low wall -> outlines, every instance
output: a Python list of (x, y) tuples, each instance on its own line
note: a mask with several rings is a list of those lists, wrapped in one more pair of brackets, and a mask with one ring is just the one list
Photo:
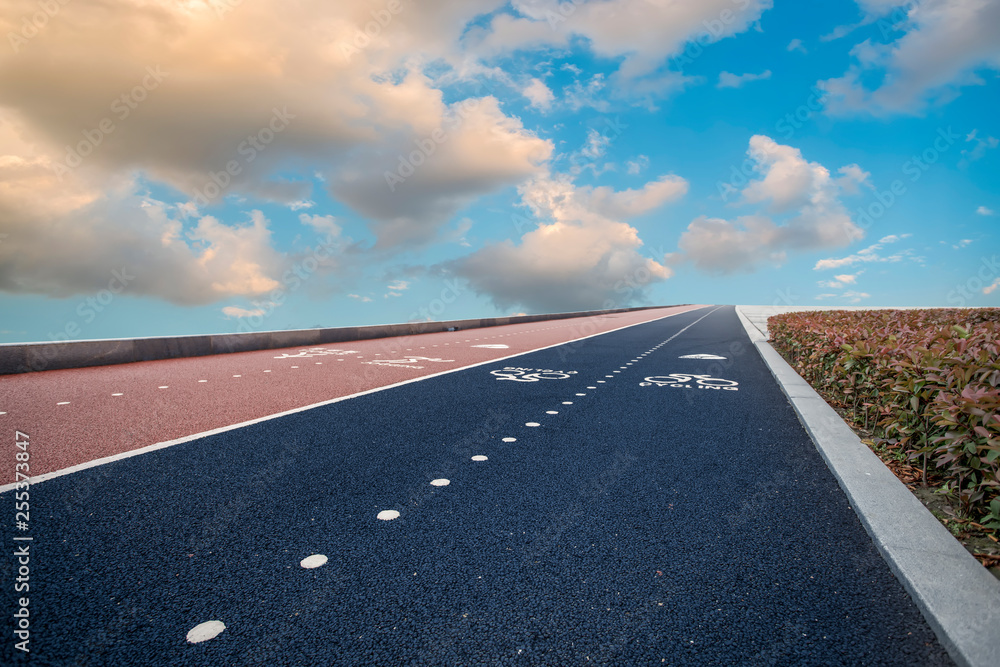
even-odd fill
[(0, 344), (0, 375), (156, 360), (292, 347), (307, 347), (361, 340), (481, 328), (510, 324), (574, 318), (651, 309), (662, 306), (592, 311), (433, 322), (417, 322), (402, 324), (279, 331), (122, 339)]

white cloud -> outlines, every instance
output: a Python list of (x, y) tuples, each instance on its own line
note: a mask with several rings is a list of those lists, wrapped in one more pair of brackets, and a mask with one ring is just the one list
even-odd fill
[(963, 239), (952, 245), (952, 249), (960, 249), (964, 248), (973, 243), (972, 239)]
[(288, 204), (290, 210), (294, 211), (311, 208), (311, 207), (315, 206), (315, 202), (308, 200), (298, 200), (292, 202)]
[[(866, 0), (861, 5), (869, 14), (866, 22), (870, 23), (877, 17), (884, 35), (901, 29), (906, 33), (891, 43), (881, 44), (866, 40), (852, 48), (853, 62), (843, 76), (819, 82), (819, 86), (828, 92), (826, 111), (834, 114), (865, 113), (880, 115), (921, 113), (929, 104), (946, 102), (956, 96), (961, 86), (984, 84), (976, 70), (1000, 70), (1000, 41), (995, 36), (1000, 21), (1000, 3), (987, 0), (923, 0), (910, 5), (901, 24), (896, 25), (884, 14), (903, 3), (878, 0)], [(867, 81), (877, 81), (873, 88)]]
[(855, 284), (856, 280), (858, 274), (842, 274), (834, 276), (835, 280), (839, 281), (846, 284)]
[(984, 206), (979, 206), (976, 210), (976, 214), (984, 216), (992, 216), (996, 213), (991, 209)]
[(475, 53), (487, 58), (519, 49), (545, 46), (566, 47), (576, 37), (583, 37), (593, 53), (602, 58), (623, 59), (612, 79), (616, 90), (651, 97), (659, 97), (683, 85), (685, 77), (663, 70), (663, 65), (674, 56), (682, 66), (685, 48), (696, 39), (698, 48), (744, 31), (754, 24), (772, 4), (771, 0), (702, 0), (698, 2), (652, 2), (629, 0), (610, 0), (566, 3), (559, 0), (515, 0), (511, 6), (519, 15), (500, 13), (493, 17), (488, 29), (473, 31), (465, 40)]
[(814, 270), (829, 270), (862, 263), (883, 262), (897, 262), (906, 257), (912, 257), (912, 251), (906, 251), (885, 257), (878, 253), (884, 246), (895, 243), (912, 235), (904, 234), (902, 235), (889, 235), (882, 238), (878, 242), (860, 250), (856, 253), (842, 258), (830, 258), (819, 260), (814, 267)]
[(390, 283), (387, 287), (390, 291), (399, 292), (404, 291), (409, 288), (409, 283), (410, 282), (398, 279)]
[(818, 163), (806, 161), (797, 148), (776, 143), (767, 136), (755, 135), (750, 139), (748, 153), (762, 177), (749, 183), (742, 192), (743, 203), (761, 204), (770, 215), (786, 215), (788, 220), (779, 225), (769, 215), (758, 214), (742, 216), (733, 221), (702, 216), (691, 222), (678, 243), (681, 252), (671, 257), (671, 262), (691, 261), (700, 269), (721, 274), (753, 270), (760, 263), (782, 264), (789, 251), (843, 246), (862, 237), (863, 232), (852, 220), (839, 198), (844, 188), (842, 182), (832, 179), (828, 170)]
[(790, 52), (795, 51), (800, 52), (804, 54), (808, 52), (801, 39), (795, 38), (788, 43), (786, 50)]
[(371, 298), (367, 296), (363, 296), (356, 294), (347, 294), (347, 297), (353, 299), (358, 300), (362, 302), (372, 302)]
[(1000, 141), (994, 137), (990, 136), (983, 138), (978, 137), (978, 129), (973, 129), (966, 137), (966, 142), (974, 142), (973, 148), (961, 150), (962, 159), (958, 165), (964, 167), (970, 163), (982, 159), (985, 155), (987, 150), (993, 149), (1000, 145)]
[(257, 308), (250, 310), (234, 306), (229, 306), (222, 308), (221, 312), (227, 316), (227, 318), (236, 318), (259, 317), (265, 315), (267, 311), (261, 308)]
[(770, 70), (766, 70), (758, 74), (748, 73), (740, 75), (733, 74), (725, 71), (720, 72), (718, 81), (716, 87), (720, 89), (727, 88), (741, 88), (744, 84), (755, 81), (770, 79), (772, 74)]
[(634, 160), (628, 160), (626, 163), (628, 175), (636, 175), (638, 174), (649, 165), (649, 157), (644, 155), (640, 155)]
[(554, 95), (545, 83), (537, 78), (532, 78), (531, 81), (522, 91), (523, 96), (527, 98), (532, 106), (544, 110), (549, 110), (554, 99)]
[(987, 286), (983, 288), (982, 292), (985, 296), (1000, 288), (1000, 278), (996, 278), (992, 284)]
[(669, 278), (671, 271), (664, 265), (639, 253), (642, 243), (635, 228), (611, 216), (616, 215), (631, 216), (647, 212), (682, 195), (687, 183), (678, 177), (667, 176), (648, 183), (642, 189), (617, 192), (604, 188), (577, 187), (567, 178), (544, 177), (534, 179), (519, 188), (523, 201), (539, 221), (537, 228), (523, 235), (518, 245), (510, 241), (491, 244), (462, 259), (446, 264), (446, 268), (469, 280), (474, 290), (491, 298), (498, 307), (508, 309), (520, 305), (533, 312), (592, 309), (627, 303), (643, 298), (649, 285)]

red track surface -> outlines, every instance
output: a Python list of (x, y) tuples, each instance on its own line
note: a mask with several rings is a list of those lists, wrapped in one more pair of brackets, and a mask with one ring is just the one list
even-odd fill
[[(30, 472), (32, 477), (163, 442), (259, 418), (404, 381), (530, 351), (701, 307), (680, 306), (667, 308), (440, 333), (324, 345), (320, 348), (293, 348), (0, 376), (0, 416), (0, 422), (12, 440), (14, 429), (29, 434), (31, 445)], [(427, 357), (446, 361), (400, 362), (410, 356)], [(0, 483), (14, 482), (13, 464), (0, 479)], [(507, 349), (473, 347), (486, 344), (505, 344)], [(383, 365), (387, 360), (397, 360), (398, 365)]]

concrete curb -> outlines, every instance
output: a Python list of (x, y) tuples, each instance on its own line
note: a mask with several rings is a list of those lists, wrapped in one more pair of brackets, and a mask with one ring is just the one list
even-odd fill
[(668, 306), (650, 306), (633, 308), (434, 322), (423, 322), (370, 326), (166, 337), (0, 344), (0, 375), (126, 363), (290, 347), (306, 347), (387, 337), (404, 336), (488, 327), (510, 324), (575, 318), (646, 310)]
[(804, 379), (768, 344), (765, 337), (738, 305), (737, 312), (745, 329), (792, 405), (879, 551), (894, 574), (911, 596), (944, 647), (958, 664), (973, 667), (994, 667), (1000, 663), (1000, 581), (983, 568), (896, 477)]

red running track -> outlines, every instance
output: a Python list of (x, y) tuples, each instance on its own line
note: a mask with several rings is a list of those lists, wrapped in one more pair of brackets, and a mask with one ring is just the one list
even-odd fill
[[(700, 308), (696, 305), (674, 307), (438, 333), (331, 344), (315, 348), (289, 348), (0, 376), (0, 424), (13, 442), (14, 429), (30, 435), (30, 474), (32, 478), (152, 445), (261, 418), (414, 379), (479, 364)], [(0, 479), (0, 484), (13, 483), (16, 475), (11, 464)]]

